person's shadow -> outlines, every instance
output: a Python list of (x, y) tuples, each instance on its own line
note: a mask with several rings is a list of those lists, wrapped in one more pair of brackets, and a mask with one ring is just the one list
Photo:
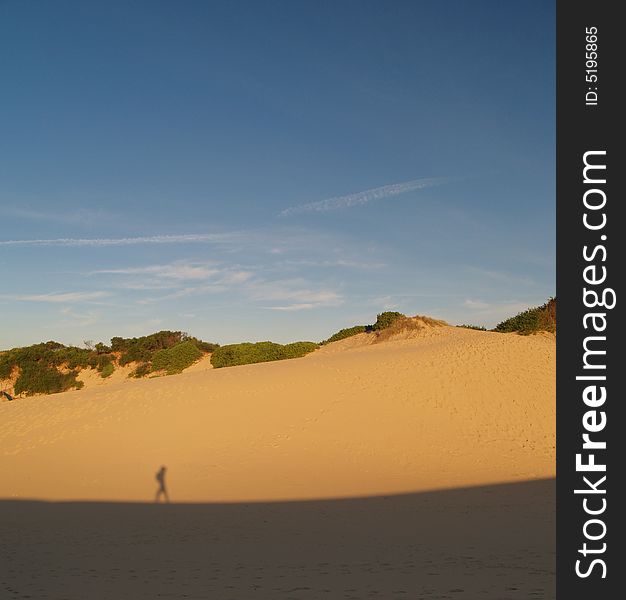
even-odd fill
[(155, 498), (155, 503), (159, 502), (163, 495), (165, 502), (169, 503), (169, 497), (166, 486), (165, 480), (166, 470), (167, 470), (166, 466), (162, 466), (156, 474), (156, 479), (159, 486), (156, 493)]

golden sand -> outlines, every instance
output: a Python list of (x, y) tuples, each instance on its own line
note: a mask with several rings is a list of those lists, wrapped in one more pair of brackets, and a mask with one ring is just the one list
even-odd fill
[(247, 501), (349, 497), (445, 489), (552, 477), (555, 472), (555, 338), (550, 335), (521, 336), (446, 327), (429, 327), (374, 344), (367, 333), (331, 344), (301, 359), (212, 370), (207, 359), (180, 375), (129, 381), (121, 371), (106, 380), (85, 372), (86, 389), (0, 403), (0, 498), (74, 499), (150, 501), (156, 490), (154, 474), (161, 463), (168, 466), (167, 484), (173, 501)]

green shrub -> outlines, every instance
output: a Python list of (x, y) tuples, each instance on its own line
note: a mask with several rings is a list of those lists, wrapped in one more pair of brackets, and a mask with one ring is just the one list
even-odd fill
[(136, 368), (136, 369), (129, 374), (129, 377), (136, 378), (140, 378), (148, 375), (152, 370), (150, 362), (141, 362)]
[(358, 325), (348, 328), (342, 329), (337, 332), (330, 337), (322, 343), (325, 344), (341, 340), (358, 334), (366, 332), (368, 328), (363, 325)]
[(110, 377), (113, 373), (115, 369), (115, 368), (112, 362), (110, 362), (105, 365), (104, 365), (100, 371), (100, 375), (103, 379), (106, 378)]
[(85, 368), (92, 365), (96, 356), (95, 352), (85, 349), (74, 347), (65, 347), (54, 351), (55, 357), (53, 363), (57, 365), (66, 364), (68, 368), (73, 369), (80, 367), (81, 368)]
[(121, 353), (119, 362), (121, 366), (134, 362), (147, 362), (151, 360), (153, 353), (159, 350), (169, 348), (183, 341), (183, 332), (162, 331), (137, 338), (129, 338), (113, 337), (111, 340), (111, 347), (112, 351)]
[[(218, 345), (202, 341), (183, 332), (162, 331), (151, 335), (138, 338), (112, 338), (110, 347), (102, 343), (86, 342), (86, 348), (69, 346), (53, 341), (13, 349), (0, 353), (0, 379), (8, 379), (17, 368), (19, 384), (16, 380), (16, 393), (52, 393), (83, 385), (76, 378), (76, 370), (89, 367), (96, 369), (104, 379), (113, 373), (119, 356), (119, 364), (124, 365), (133, 362), (139, 363), (131, 377), (142, 377), (151, 373), (153, 360), (156, 355), (157, 367), (171, 373), (179, 372), (204, 353), (213, 351)], [(69, 374), (61, 372), (60, 367), (65, 367), (71, 370)], [(172, 349), (171, 353), (163, 352)]]
[(148, 361), (151, 357), (152, 353), (148, 350), (137, 347), (132, 347), (127, 350), (123, 351), (119, 358), (119, 362), (120, 366), (124, 366), (133, 362), (143, 362)]
[(395, 322), (400, 319), (407, 318), (404, 314), (397, 312), (392, 311), (388, 311), (377, 315), (377, 319), (375, 323), (372, 327), (372, 330), (379, 331), (385, 329), (389, 327)]
[(101, 373), (104, 369), (113, 364), (113, 355), (109, 354), (104, 354), (97, 356), (92, 367), (96, 368), (97, 371)]
[(95, 350), (97, 354), (107, 354), (111, 353), (112, 349), (101, 342), (99, 342), (95, 344), (94, 349)]
[(211, 352), (219, 345), (204, 342), (185, 333), (180, 331), (169, 331), (165, 330), (150, 335), (137, 338), (127, 338), (115, 337), (111, 339), (111, 351), (120, 353), (119, 364), (122, 366), (132, 362), (150, 362), (155, 352), (171, 348), (183, 342), (189, 342), (194, 345), (203, 352)]
[(539, 307), (532, 308), (522, 312), (498, 324), (494, 330), (500, 332), (515, 332), (523, 335), (527, 335), (534, 332), (543, 331), (556, 332), (556, 298), (551, 298), (547, 303)]
[(80, 389), (83, 383), (76, 380), (77, 372), (61, 373), (58, 369), (36, 362), (32, 363), (28, 363), (21, 367), (20, 373), (15, 383), (14, 390), (16, 395), (23, 393), (30, 395), (39, 393), (48, 394), (62, 392), (74, 388)]
[(206, 342), (201, 340), (197, 340), (196, 338), (190, 338), (190, 341), (194, 342), (197, 347), (202, 351), (206, 353), (210, 353), (219, 347), (219, 344)]
[(216, 368), (295, 358), (301, 357), (317, 348), (318, 344), (311, 342), (296, 342), (291, 344), (283, 345), (266, 341), (267, 342), (231, 344), (219, 347), (213, 353), (211, 357), (211, 363)]
[(64, 346), (56, 342), (51, 341), (24, 347), (11, 349), (0, 356), (0, 378), (8, 378), (15, 367), (22, 370), (38, 363), (43, 368), (56, 368), (64, 365), (71, 369), (82, 367), (93, 366), (96, 356), (94, 352), (88, 349)]
[(214, 351), (211, 357), (211, 363), (216, 368), (254, 363), (277, 360), (280, 360), (280, 351), (282, 345), (269, 342), (247, 343), (225, 345)]
[(13, 369), (12, 352), (14, 351), (10, 350), (0, 355), (0, 379), (7, 379), (11, 376)]
[(170, 375), (182, 372), (186, 368), (190, 366), (196, 361), (203, 356), (203, 353), (194, 342), (188, 340), (170, 348), (160, 350), (154, 353), (152, 360), (152, 371), (166, 371), (167, 375)]
[(280, 359), (288, 359), (301, 357), (315, 350), (319, 347), (318, 343), (301, 341), (284, 345), (282, 349)]
[(483, 331), (487, 331), (487, 330), (484, 326), (469, 324), (461, 324), (463, 325), (458, 325), (457, 327), (470, 329), (475, 330)]

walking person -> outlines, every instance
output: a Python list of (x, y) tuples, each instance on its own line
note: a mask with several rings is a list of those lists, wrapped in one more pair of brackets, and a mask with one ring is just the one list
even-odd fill
[(156, 474), (156, 479), (159, 485), (159, 487), (156, 493), (155, 500), (158, 504), (162, 494), (164, 497), (166, 502), (169, 503), (169, 498), (165, 482), (166, 466), (161, 466), (160, 470)]

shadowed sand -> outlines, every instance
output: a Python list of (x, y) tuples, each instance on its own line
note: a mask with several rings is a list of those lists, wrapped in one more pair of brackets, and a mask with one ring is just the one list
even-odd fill
[(0, 501), (0, 543), (3, 559), (0, 568), (0, 598), (23, 598), (79, 600), (136, 600), (160, 598), (181, 598), (231, 600), (264, 599), (411, 599), (554, 599), (554, 480), (539, 481), (383, 497), (272, 503), (200, 504), (91, 503), (87, 502), (51, 503), (20, 501)]

